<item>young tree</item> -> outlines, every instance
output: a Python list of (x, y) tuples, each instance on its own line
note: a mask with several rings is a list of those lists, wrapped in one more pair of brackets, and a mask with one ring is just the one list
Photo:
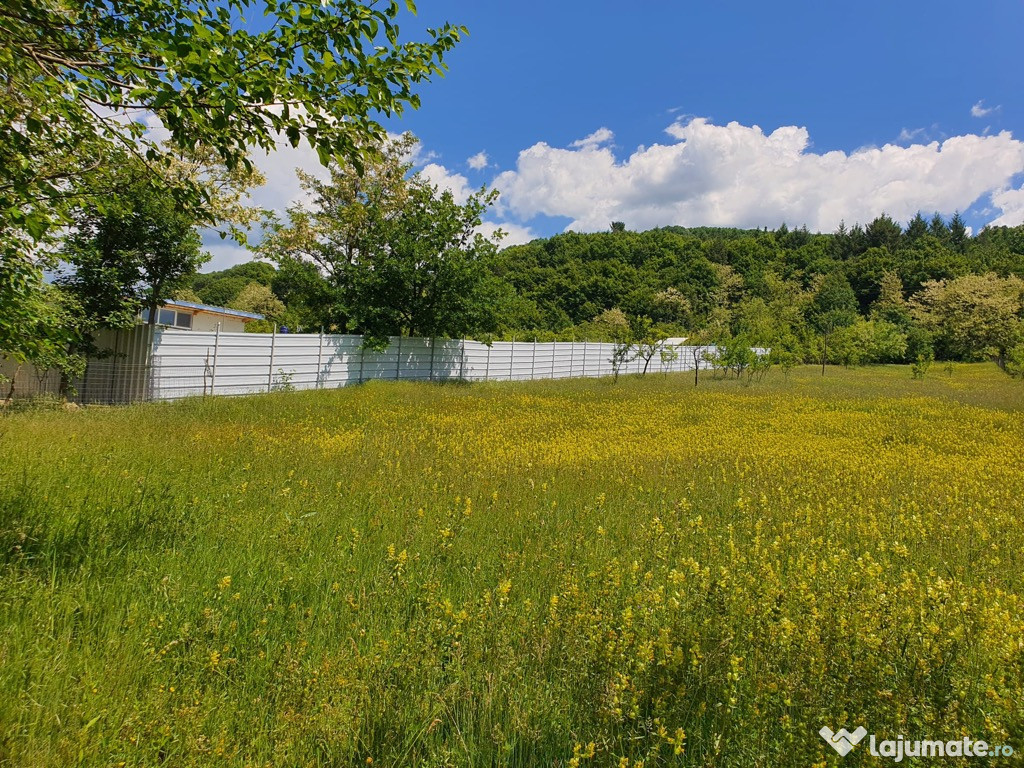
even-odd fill
[(612, 354), (609, 360), (612, 367), (614, 380), (617, 381), (622, 367), (635, 359), (635, 350), (630, 325), (630, 321), (620, 309), (616, 308), (604, 311), (594, 319), (593, 324), (600, 329), (600, 334), (603, 338), (611, 340), (613, 347)]
[(823, 342), (822, 363), (822, 374), (824, 377), (828, 351), (829, 336), (838, 329), (852, 324), (857, 317), (857, 306), (856, 297), (847, 279), (837, 270), (826, 276), (811, 302), (808, 319), (814, 328), (821, 334)]
[(351, 163), (333, 163), (329, 182), (304, 175), (301, 180), (311, 202), (288, 209), (288, 224), (276, 223), (260, 248), (263, 255), (281, 264), (312, 263), (327, 282), (333, 298), (324, 324), (366, 335), (372, 344), (403, 333), (435, 337), (494, 331), (495, 325), (496, 286), (490, 266), (499, 236), (487, 238), (477, 232), (483, 212), (493, 203), (496, 194), (479, 192), (460, 205), (449, 191), (439, 191), (419, 174), (411, 174), (409, 158), (416, 142), (409, 134), (382, 144), (362, 169)]
[(629, 319), (629, 337), (637, 358), (642, 359), (644, 363), (641, 376), (646, 375), (651, 361), (661, 348), (663, 341), (667, 338), (667, 334), (654, 328), (652, 321), (649, 317), (635, 316)]

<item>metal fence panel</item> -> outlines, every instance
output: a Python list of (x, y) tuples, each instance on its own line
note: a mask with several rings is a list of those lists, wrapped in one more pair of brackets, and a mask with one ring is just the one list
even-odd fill
[[(107, 331), (96, 341), (112, 353), (89, 362), (82, 380), (72, 382), (71, 399), (81, 403), (127, 403), (145, 400), (169, 400), (202, 395), (241, 395), (280, 390), (334, 388), (374, 380), (427, 380), (508, 381), (613, 376), (613, 344), (588, 342), (495, 342), (489, 345), (478, 341), (391, 337), (383, 350), (362, 349), (362, 336), (317, 334), (258, 334), (193, 331), (143, 326), (119, 331)], [(57, 394), (66, 388), (54, 372), (39, 373), (29, 366), (18, 367), (0, 358), (0, 369), (15, 397), (42, 393)], [(674, 360), (663, 360), (657, 352), (648, 363), (648, 373), (709, 369), (712, 364), (703, 358), (718, 353), (715, 347), (677, 347)], [(620, 374), (643, 372), (645, 361), (635, 359), (623, 366)]]

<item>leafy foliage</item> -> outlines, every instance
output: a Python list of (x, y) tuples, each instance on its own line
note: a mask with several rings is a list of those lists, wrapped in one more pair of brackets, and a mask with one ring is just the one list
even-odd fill
[(364, 334), (371, 345), (383, 344), (390, 335), (409, 334), (430, 337), (456, 337), (471, 333), (486, 333), (495, 327), (494, 312), (497, 289), (491, 268), (497, 242), (476, 232), (484, 212), (494, 201), (495, 193), (478, 192), (459, 205), (449, 191), (439, 191), (419, 174), (411, 174), (409, 156), (416, 142), (409, 134), (380, 144), (371, 160), (361, 168), (352, 163), (332, 163), (329, 182), (302, 173), (301, 180), (312, 202), (288, 209), (288, 223), (277, 223), (261, 247), (262, 255), (283, 265), (281, 270), (292, 277), (292, 287), (305, 297), (307, 309), (321, 309), (320, 324), (339, 330)]

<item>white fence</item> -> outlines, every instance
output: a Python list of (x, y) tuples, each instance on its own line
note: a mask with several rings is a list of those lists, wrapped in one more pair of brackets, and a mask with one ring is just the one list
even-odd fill
[[(614, 345), (609, 343), (567, 342), (494, 342), (490, 345), (475, 341), (392, 337), (387, 348), (379, 353), (362, 349), (361, 335), (216, 333), (158, 329), (153, 342), (150, 399), (163, 400), (195, 395), (236, 395), (287, 389), (333, 388), (375, 379), (448, 380), (521, 380), (611, 376), (614, 372), (611, 361)], [(664, 360), (657, 351), (647, 367), (648, 373), (693, 370), (695, 365), (708, 369), (701, 352), (715, 353), (715, 347), (677, 347), (675, 360)], [(642, 372), (646, 361), (636, 358), (619, 369), (622, 374)]]

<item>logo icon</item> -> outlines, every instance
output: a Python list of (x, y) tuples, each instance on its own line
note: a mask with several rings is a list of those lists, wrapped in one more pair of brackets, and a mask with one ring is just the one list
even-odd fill
[(838, 732), (833, 732), (829, 727), (825, 726), (819, 730), (819, 733), (840, 756), (846, 756), (867, 734), (867, 730), (861, 726), (851, 733), (842, 727)]

